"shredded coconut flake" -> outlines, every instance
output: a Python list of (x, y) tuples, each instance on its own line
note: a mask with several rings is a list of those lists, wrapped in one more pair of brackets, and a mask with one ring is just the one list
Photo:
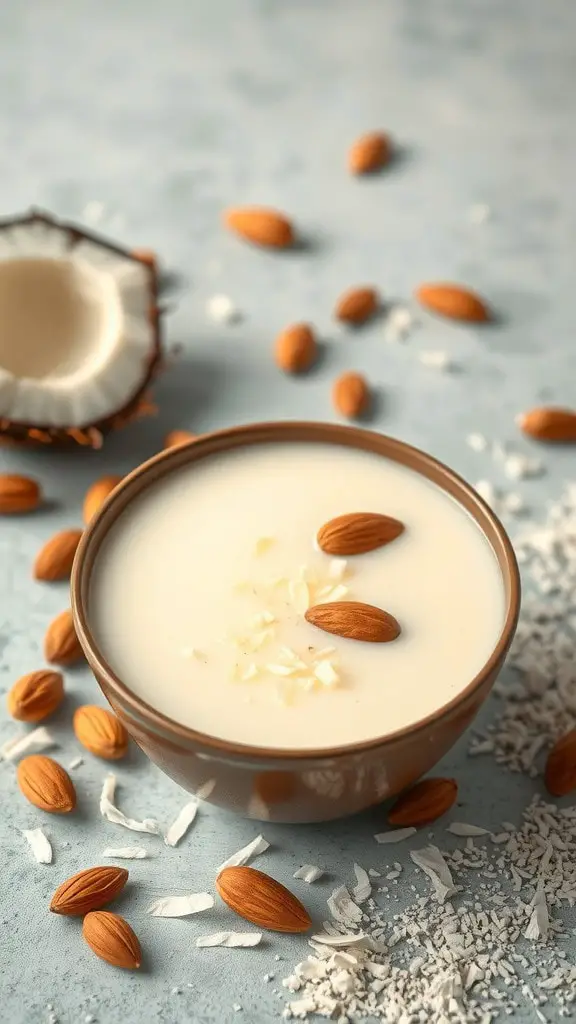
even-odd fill
[(255, 839), (240, 849), (221, 864), (217, 870), (217, 873), (228, 867), (244, 865), (254, 857), (264, 852), (269, 848), (270, 844), (264, 839), (262, 835), (258, 835)]
[(23, 829), (22, 832), (28, 843), (37, 863), (44, 864), (51, 864), (53, 857), (52, 847), (48, 839), (41, 828), (37, 828), (32, 830)]
[(214, 905), (214, 899), (209, 893), (203, 892), (185, 896), (169, 897), (161, 898), (153, 902), (148, 908), (147, 913), (155, 917), (178, 918), (193, 915), (211, 909)]
[(68, 766), (69, 770), (74, 770), (80, 767), (84, 764), (84, 760), (81, 756), (77, 756), (70, 761)]
[(262, 939), (262, 933), (258, 932), (245, 932), (223, 931), (206, 936), (201, 936), (196, 939), (196, 946), (200, 948), (221, 946), (229, 948), (252, 947), (258, 945)]
[(409, 852), (413, 862), (425, 872), (431, 880), (435, 896), (439, 902), (443, 903), (445, 899), (456, 891), (450, 870), (443, 855), (437, 847), (431, 845), (420, 850)]
[(316, 866), (308, 864), (304, 864), (294, 873), (293, 877), (304, 881), (309, 884), (310, 884), (318, 880), (324, 874), (323, 870)]
[(466, 440), (470, 448), (474, 451), (479, 453), (484, 452), (487, 448), (488, 443), (486, 437), (479, 433), (475, 432), (468, 435)]
[(145, 848), (137, 846), (131, 847), (122, 847), (118, 848), (108, 847), (103, 851), (103, 857), (115, 859), (144, 859), (148, 857), (148, 853)]
[(167, 831), (165, 837), (165, 844), (174, 848), (183, 837), (195, 819), (198, 809), (199, 803), (197, 797), (184, 805), (174, 821)]
[(5, 760), (10, 761), (14, 761), (25, 755), (42, 751), (48, 749), (57, 745), (55, 740), (51, 733), (44, 727), (40, 727), (22, 736), (14, 737), (3, 744), (0, 748), (0, 756)]
[(407, 827), (391, 830), (386, 832), (375, 834), (374, 837), (377, 843), (386, 845), (399, 843), (413, 835), (416, 834), (416, 828), (412, 827)]
[(130, 830), (138, 832), (160, 835), (161, 831), (157, 823), (151, 819), (146, 819), (139, 821), (128, 817), (117, 807), (113, 804), (116, 785), (116, 777), (113, 773), (109, 773), (106, 777), (104, 781), (100, 799), (100, 811), (101, 815), (111, 822), (122, 826)]
[(372, 886), (368, 874), (364, 868), (355, 863), (354, 867), (357, 883), (353, 889), (353, 893), (355, 901), (360, 904), (365, 902), (370, 897), (372, 890)]
[(450, 357), (446, 351), (440, 351), (426, 350), (419, 353), (418, 359), (424, 366), (444, 371), (451, 369), (453, 365)]
[(447, 827), (447, 831), (456, 836), (463, 837), (471, 837), (485, 835), (490, 831), (482, 827), (471, 824), (459, 822), (453, 822)]
[(209, 299), (206, 305), (206, 310), (209, 318), (218, 323), (224, 323), (229, 324), (237, 322), (242, 318), (239, 309), (228, 296), (221, 294), (216, 294)]
[(384, 335), (386, 340), (393, 343), (405, 341), (417, 326), (419, 322), (412, 311), (407, 307), (401, 305), (397, 305), (392, 307), (385, 321), (384, 328)]

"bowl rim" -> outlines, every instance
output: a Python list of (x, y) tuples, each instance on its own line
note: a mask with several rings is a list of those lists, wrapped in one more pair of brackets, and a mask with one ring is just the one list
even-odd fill
[[(519, 616), (521, 595), (520, 573), (511, 541), (496, 514), (463, 478), (435, 457), (398, 439), (359, 427), (314, 421), (289, 420), (245, 424), (207, 433), (185, 444), (161, 451), (127, 474), (106, 500), (86, 527), (77, 550), (71, 575), (71, 604), (77, 635), (98, 684), (122, 708), (126, 708), (163, 740), (201, 747), (215, 756), (284, 762), (293, 761), (329, 760), (366, 753), (396, 743), (430, 728), (466, 703), (501, 666), (512, 640)], [(276, 748), (243, 743), (212, 736), (184, 725), (164, 714), (139, 697), (116, 675), (100, 650), (91, 631), (86, 607), (91, 569), (102, 541), (125, 507), (134, 498), (164, 476), (202, 459), (248, 445), (280, 442), (329, 443), (374, 453), (403, 465), (425, 477), (454, 499), (476, 521), (498, 562), (506, 599), (505, 615), (498, 639), (488, 659), (468, 684), (447, 702), (423, 718), (394, 731), (366, 740), (331, 747), (309, 748)]]

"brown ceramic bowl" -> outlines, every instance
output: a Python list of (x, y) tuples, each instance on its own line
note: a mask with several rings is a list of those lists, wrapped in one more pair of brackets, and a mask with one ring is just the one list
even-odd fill
[[(251, 817), (282, 822), (322, 821), (360, 811), (398, 793), (434, 766), (469, 726), (499, 673), (515, 631), (520, 605), (520, 582), (515, 555), (503, 527), (471, 487), (439, 461), (397, 440), (357, 428), (309, 422), (285, 422), (243, 426), (207, 435), (184, 446), (160, 453), (126, 477), (88, 526), (79, 547), (72, 574), (72, 605), (77, 632), (87, 659), (106, 698), (140, 747), (158, 766), (185, 789), (194, 792), (204, 786), (212, 803)], [(127, 505), (144, 490), (181, 467), (242, 445), (293, 442), (324, 442), (373, 452), (414, 469), (448, 493), (474, 518), (489, 542), (500, 565), (506, 601), (505, 621), (498, 642), (483, 668), (454, 699), (414, 725), (369, 741), (323, 750), (273, 750), (220, 740), (180, 725), (141, 700), (114, 674), (92, 636), (87, 605), (92, 568), (103, 538)]]

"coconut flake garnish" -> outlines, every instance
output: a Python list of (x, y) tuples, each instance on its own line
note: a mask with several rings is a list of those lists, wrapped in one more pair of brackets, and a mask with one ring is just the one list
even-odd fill
[(240, 849), (221, 864), (217, 870), (218, 873), (228, 867), (239, 866), (245, 865), (250, 859), (264, 852), (269, 848), (270, 844), (264, 839), (262, 835), (258, 835), (255, 839)]
[(350, 894), (345, 886), (339, 886), (333, 891), (332, 895), (328, 898), (327, 903), (330, 912), (335, 920), (348, 927), (358, 924), (363, 919), (363, 913), (359, 906), (352, 900)]
[(525, 937), (530, 940), (534, 940), (541, 939), (546, 940), (548, 934), (550, 922), (546, 898), (543, 887), (540, 881), (536, 890), (532, 903), (533, 908), (529, 923), (524, 933)]
[(7, 761), (13, 761), (19, 759), (22, 755), (45, 750), (57, 745), (55, 740), (51, 733), (44, 727), (39, 727), (23, 736), (14, 737), (3, 744), (0, 748), (0, 757)]
[(386, 340), (392, 342), (400, 342), (405, 340), (416, 326), (418, 326), (418, 322), (412, 311), (405, 306), (397, 305), (392, 308), (385, 321), (384, 328), (384, 332)]
[(156, 821), (152, 819), (146, 819), (139, 821), (129, 818), (117, 807), (113, 803), (116, 785), (116, 777), (113, 773), (109, 773), (106, 777), (104, 781), (100, 799), (100, 811), (101, 815), (111, 822), (122, 826), (133, 831), (160, 835), (161, 831)]
[(447, 831), (456, 836), (463, 837), (471, 837), (485, 835), (490, 831), (482, 827), (471, 824), (459, 822), (452, 822), (447, 827)]
[(203, 783), (200, 787), (196, 792), (196, 796), (198, 800), (207, 800), (215, 788), (216, 786), (216, 779), (210, 779)]
[(206, 911), (214, 906), (214, 898), (208, 893), (202, 892), (185, 896), (169, 897), (161, 898), (153, 902), (148, 908), (147, 913), (154, 917), (176, 918), (188, 916)]
[(419, 353), (419, 360), (424, 366), (444, 371), (452, 368), (453, 364), (447, 352), (443, 351), (426, 350)]
[(304, 864), (293, 874), (293, 878), (305, 881), (306, 883), (310, 884), (316, 881), (323, 876), (324, 872), (323, 870), (316, 866), (308, 864)]
[(166, 845), (173, 847), (182, 839), (193, 822), (198, 811), (199, 801), (195, 798), (184, 805), (174, 821), (169, 827), (165, 835), (164, 841)]
[(69, 770), (74, 770), (80, 767), (84, 764), (84, 760), (81, 756), (77, 756), (71, 760), (68, 766)]
[(223, 931), (206, 936), (201, 936), (196, 939), (196, 946), (201, 948), (208, 947), (215, 947), (219, 946), (228, 948), (253, 947), (259, 944), (262, 939), (262, 933), (258, 932), (245, 932)]
[(488, 444), (486, 437), (480, 433), (474, 432), (468, 435), (466, 439), (469, 446), (472, 450), (478, 453), (486, 451)]
[(373, 836), (377, 843), (382, 844), (393, 844), (398, 843), (415, 834), (417, 830), (413, 827), (407, 827), (376, 834)]
[(144, 859), (148, 857), (148, 853), (145, 848), (137, 846), (131, 847), (123, 847), (117, 848), (107, 847), (103, 852), (102, 856), (107, 858), (120, 859)]
[(239, 321), (242, 317), (239, 309), (228, 296), (221, 294), (216, 294), (209, 299), (206, 305), (206, 310), (209, 318), (218, 323), (234, 323)]
[(353, 893), (355, 901), (360, 904), (366, 901), (372, 893), (372, 886), (367, 872), (359, 865), (354, 862), (354, 871), (356, 876), (357, 882), (353, 889)]
[(37, 828), (31, 830), (23, 829), (22, 834), (26, 839), (38, 864), (51, 864), (53, 857), (52, 847), (48, 839), (41, 828)]
[(450, 870), (440, 850), (434, 844), (419, 850), (410, 852), (411, 859), (431, 880), (435, 896), (439, 903), (444, 903), (445, 899), (456, 892), (456, 890)]
[(370, 948), (372, 941), (365, 933), (355, 933), (332, 935), (326, 932), (312, 935), (310, 941), (337, 949), (349, 947)]

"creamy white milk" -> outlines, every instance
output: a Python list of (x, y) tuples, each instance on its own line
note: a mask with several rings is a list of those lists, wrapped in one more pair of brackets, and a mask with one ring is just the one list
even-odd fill
[[(450, 497), (416, 473), (376, 455), (333, 445), (290, 442), (250, 446), (193, 464), (154, 485), (123, 513), (101, 547), (92, 575), (89, 614), (97, 644), (117, 675), (139, 696), (171, 718), (213, 736), (263, 746), (291, 748), (319, 748), (367, 740), (416, 722), (450, 700), (472, 680), (491, 654), (503, 626), (505, 607), (503, 584), (495, 556), (477, 525)], [(403, 632), (393, 643), (369, 643), (343, 639), (321, 631), (304, 621), (305, 605), (335, 598), (371, 603), (395, 615)], [(406, 532), (384, 548), (340, 562), (314, 549), (317, 531), (326, 521), (348, 512), (380, 512), (402, 520)]]

